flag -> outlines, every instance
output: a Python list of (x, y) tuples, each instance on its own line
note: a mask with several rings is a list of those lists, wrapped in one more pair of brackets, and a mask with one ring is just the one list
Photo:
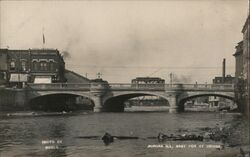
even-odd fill
[(45, 44), (45, 37), (43, 33), (43, 44)]

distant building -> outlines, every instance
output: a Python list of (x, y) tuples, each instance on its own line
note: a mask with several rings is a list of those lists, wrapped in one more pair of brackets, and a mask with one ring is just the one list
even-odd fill
[[(226, 75), (226, 59), (223, 59), (222, 68), (222, 76), (216, 76), (213, 80), (213, 84), (234, 84), (235, 82), (235, 77), (233, 77), (230, 75)], [(215, 107), (219, 107), (222, 102), (226, 102), (227, 101), (226, 98), (224, 98), (216, 96), (209, 96), (209, 99), (208, 100), (211, 108)], [(234, 102), (230, 101), (230, 102), (226, 104), (230, 105)]]
[(228, 75), (225, 77), (215, 77), (213, 80), (213, 84), (233, 84), (235, 79), (235, 77), (230, 76), (232, 75)]
[(58, 50), (54, 49), (36, 49), (20, 50), (0, 49), (0, 79), (4, 82), (12, 86), (17, 86), (21, 87), (24, 83), (45, 83), (64, 82), (66, 81), (64, 77), (65, 63), (61, 55)]
[(216, 76), (213, 80), (213, 84), (233, 84), (234, 82), (235, 77), (230, 76), (232, 75), (227, 75), (226, 77), (226, 59), (223, 59), (222, 68), (222, 76)]

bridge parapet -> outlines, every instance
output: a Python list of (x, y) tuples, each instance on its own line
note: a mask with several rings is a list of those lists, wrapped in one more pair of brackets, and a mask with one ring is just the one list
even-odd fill
[(37, 84), (33, 84), (31, 83), (27, 85), (29, 87), (36, 90), (85, 90), (94, 91), (99, 90), (97, 91), (116, 90), (135, 90), (142, 91), (146, 90), (155, 91), (162, 91), (189, 90), (206, 90), (211, 91), (211, 90), (215, 91), (215, 90), (219, 91), (223, 91), (228, 90), (233, 91), (234, 89), (234, 84), (139, 84), (119, 83), (112, 83), (108, 84), (98, 83), (85, 84), (79, 83), (65, 83)]
[(165, 84), (165, 89), (168, 90), (216, 90), (220, 91), (223, 90), (221, 91), (228, 90), (234, 90), (234, 84)]
[(143, 90), (141, 91), (146, 90), (160, 90), (164, 91), (165, 89), (164, 84), (138, 84), (122, 83), (110, 83), (109, 85), (111, 90)]
[(91, 91), (96, 90), (106, 90), (110, 88), (109, 84), (103, 83), (98, 83), (94, 82), (96, 83), (91, 83), (90, 85), (90, 89)]
[(111, 90), (161, 90), (183, 90), (234, 90), (234, 85), (232, 84), (127, 84), (123, 83), (121, 84), (115, 83), (111, 83), (110, 86)]
[(27, 86), (32, 89), (37, 90), (90, 90), (90, 84), (73, 83), (47, 83), (37, 84), (29, 83)]

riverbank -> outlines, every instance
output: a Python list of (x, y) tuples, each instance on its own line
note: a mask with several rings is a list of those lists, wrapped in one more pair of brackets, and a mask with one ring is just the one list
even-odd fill
[(23, 111), (29, 109), (29, 106), (27, 105), (26, 92), (24, 89), (20, 89), (8, 88), (0, 87), (0, 111)]
[(237, 119), (232, 119), (234, 120), (230, 122), (226, 122), (224, 127), (222, 128), (223, 130), (222, 134), (226, 134), (228, 135), (224, 142), (225, 144), (225, 148), (221, 150), (217, 150), (206, 156), (209, 157), (249, 157), (250, 155), (250, 143), (249, 139), (250, 135), (249, 131), (249, 122), (245, 119), (240, 116), (237, 118), (241, 118), (241, 122)]

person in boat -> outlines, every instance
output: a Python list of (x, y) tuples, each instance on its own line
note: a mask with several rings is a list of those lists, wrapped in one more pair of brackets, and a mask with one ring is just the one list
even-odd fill
[(109, 145), (110, 143), (114, 142), (114, 137), (110, 135), (110, 134), (106, 132), (102, 138), (103, 141), (105, 145)]

